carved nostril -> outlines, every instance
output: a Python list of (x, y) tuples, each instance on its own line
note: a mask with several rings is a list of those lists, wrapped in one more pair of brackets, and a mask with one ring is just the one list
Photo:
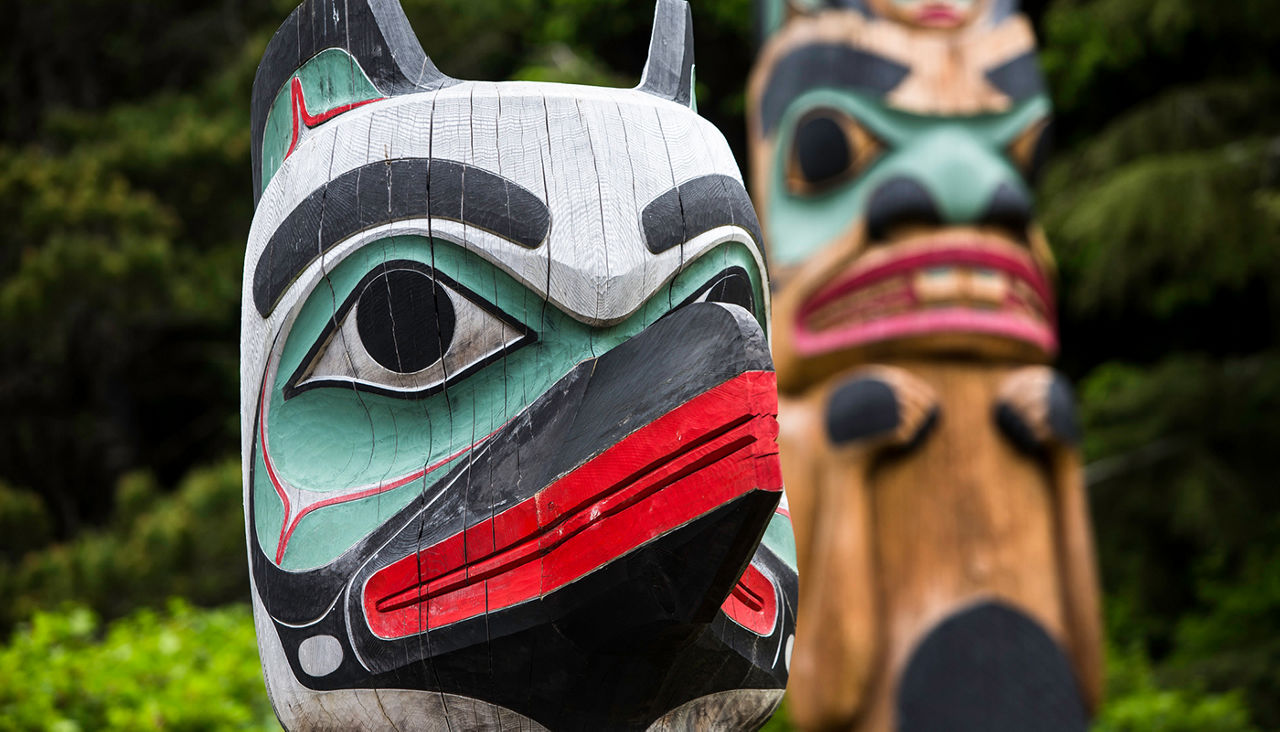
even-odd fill
[(1025, 240), (1033, 215), (1033, 204), (1029, 194), (1014, 188), (1006, 183), (1001, 183), (994, 192), (987, 209), (978, 222), (981, 225), (997, 227), (1006, 230), (1020, 240)]
[(870, 197), (867, 207), (867, 226), (871, 241), (881, 241), (887, 239), (894, 228), (911, 224), (935, 226), (942, 222), (940, 211), (930, 193), (920, 184), (908, 178), (899, 177), (889, 180), (877, 187)]

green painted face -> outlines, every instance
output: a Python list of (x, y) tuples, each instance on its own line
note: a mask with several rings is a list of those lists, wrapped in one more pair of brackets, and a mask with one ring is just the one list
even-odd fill
[[(327, 273), (305, 299), (279, 351), (278, 366), (271, 370), (264, 430), (259, 427), (253, 495), (258, 541), (279, 566), (294, 572), (327, 564), (406, 506), (481, 441), (527, 407), (580, 362), (603, 353), (629, 339), (715, 281), (724, 271), (739, 268), (749, 277), (756, 320), (766, 323), (761, 276), (753, 256), (741, 243), (726, 243), (693, 261), (628, 319), (611, 327), (592, 327), (572, 318), (489, 263), (450, 242), (403, 235), (376, 241), (359, 249)], [(470, 317), (479, 340), (460, 361), (446, 362), (440, 378), (411, 394), (381, 390), (354, 365), (360, 360), (345, 353), (343, 334), (352, 332), (354, 316), (342, 308), (390, 266), (406, 272), (417, 266), (456, 286), (448, 294), (460, 324)]]
[[(907, 178), (921, 185), (933, 199), (944, 224), (963, 225), (977, 222), (989, 206), (995, 191), (1002, 185), (1028, 197), (1030, 192), (1019, 161), (1010, 149), (1017, 140), (1040, 127), (1051, 111), (1047, 96), (1038, 95), (1015, 104), (1006, 112), (964, 117), (933, 117), (892, 110), (882, 98), (847, 90), (817, 89), (797, 97), (781, 118), (769, 173), (770, 194), (764, 218), (773, 262), (784, 265), (800, 265), (846, 232), (866, 215), (868, 196), (889, 179)], [(817, 183), (806, 181), (801, 162), (804, 127), (816, 119), (833, 121), (828, 127), (845, 135), (848, 164)]]

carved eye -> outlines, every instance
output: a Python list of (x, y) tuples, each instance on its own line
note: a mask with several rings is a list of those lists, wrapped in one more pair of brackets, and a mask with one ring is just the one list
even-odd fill
[(1033, 184), (1037, 181), (1052, 150), (1053, 127), (1051, 118), (1045, 117), (1031, 124), (1010, 143), (1007, 149), (1009, 157), (1023, 174), (1027, 181)]
[(861, 173), (878, 157), (882, 149), (881, 143), (850, 116), (834, 109), (819, 109), (808, 113), (796, 125), (787, 172), (788, 189), (795, 195), (814, 195), (825, 191)]
[(756, 315), (756, 300), (753, 283), (747, 271), (741, 267), (731, 267), (720, 272), (683, 301), (680, 306), (700, 302), (715, 302), (738, 305)]
[(323, 333), (286, 388), (285, 397), (320, 386), (338, 386), (409, 398), (426, 397), (531, 341), (536, 337), (529, 329), (487, 301), (437, 271), (416, 262), (404, 261), (384, 264), (368, 274), (338, 310), (331, 325)]

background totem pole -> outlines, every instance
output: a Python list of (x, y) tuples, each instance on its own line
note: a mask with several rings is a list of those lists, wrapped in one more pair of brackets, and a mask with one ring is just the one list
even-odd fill
[(396, 0), (308, 0), (290, 16), (266, 49), (253, 90), (253, 170), (256, 207), (245, 264), (242, 352), (243, 451), (247, 532), (260, 652), (273, 706), (289, 729), (537, 729), (754, 728), (768, 718), (786, 686), (797, 588), (791, 528), (783, 508), (776, 441), (776, 387), (766, 336), (769, 291), (756, 219), (730, 151), (720, 134), (694, 112), (692, 29), (684, 0), (660, 0), (644, 79), (634, 91), (535, 83), (470, 83), (443, 76), (424, 54)]
[(1044, 154), (1051, 107), (1038, 71), (1031, 28), (1006, 0), (764, 0), (757, 5), (767, 38), (750, 82), (748, 106), (755, 200), (765, 229), (775, 286), (774, 351), (782, 396), (780, 445), (804, 580), (791, 693), (793, 719), (809, 729), (924, 730), (1083, 730), (1100, 697), (1101, 653), (1097, 581), (1071, 394), (1063, 379), (1045, 366), (1058, 351), (1050, 250), (1034, 220), (1030, 187)]

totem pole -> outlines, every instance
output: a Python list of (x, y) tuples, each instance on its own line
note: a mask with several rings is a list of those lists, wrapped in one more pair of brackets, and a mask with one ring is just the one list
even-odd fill
[(1098, 589), (1072, 397), (1064, 379), (1047, 366), (1058, 350), (1051, 252), (1033, 217), (1031, 184), (1043, 159), (1051, 110), (1036, 63), (1033, 30), (1008, 0), (757, 0), (766, 39), (748, 88), (753, 192), (767, 241), (774, 284), (774, 353), (780, 388), (781, 455), (804, 579), (790, 689), (792, 719), (808, 730), (1083, 730), (1101, 695), (1101, 648)]
[(243, 295), (242, 396), (245, 508), (256, 627), (266, 683), (277, 715), (288, 729), (752, 729), (764, 723), (781, 698), (790, 657), (798, 579), (777, 454), (776, 383), (767, 342), (769, 291), (754, 212), (725, 139), (694, 111), (692, 30), (684, 0), (659, 0), (649, 56), (640, 85), (633, 91), (541, 83), (466, 82), (444, 76), (425, 55), (396, 0), (306, 0), (273, 37), (255, 78), (252, 107), (255, 214), (248, 242)]

